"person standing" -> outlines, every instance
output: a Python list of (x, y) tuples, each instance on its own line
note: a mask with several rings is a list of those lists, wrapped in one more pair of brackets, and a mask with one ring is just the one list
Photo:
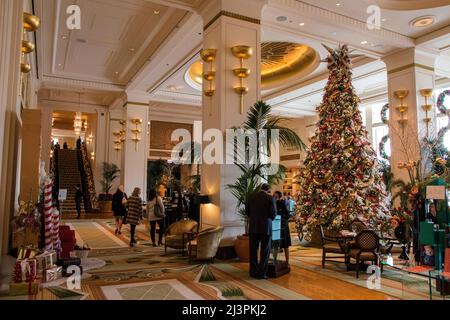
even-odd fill
[(290, 216), (294, 215), (295, 211), (296, 203), (295, 201), (289, 193), (288, 195), (288, 207)]
[(77, 219), (80, 219), (81, 217), (81, 203), (83, 198), (83, 194), (81, 190), (81, 188), (79, 184), (76, 185), (75, 198), (75, 202), (77, 214)]
[(119, 186), (116, 192), (113, 196), (112, 205), (113, 214), (115, 219), (116, 227), (115, 234), (121, 235), (121, 231), (124, 219), (127, 213), (126, 205), (127, 201), (127, 197), (123, 190), (123, 185)]
[[(246, 213), (249, 218), (250, 250), (250, 276), (254, 278), (263, 279), (268, 279), (267, 275), (268, 267), (268, 261), (270, 253), (272, 230), (272, 222), (276, 215), (277, 214), (274, 201), (270, 193), (270, 184), (263, 184), (260, 191), (251, 195), (246, 206)], [(258, 263), (258, 248), (260, 248), (260, 260)]]
[(81, 150), (82, 142), (80, 135), (76, 142), (76, 146), (77, 150)]
[(289, 223), (290, 213), (288, 208), (286, 205), (286, 201), (282, 197), (282, 193), (279, 191), (275, 191), (274, 198), (276, 202), (277, 214), (281, 216), (281, 231), (280, 248), (282, 248), (285, 254), (286, 263), (289, 265), (289, 248), (292, 244), (289, 229)]
[[(162, 245), (162, 241), (164, 232), (164, 228), (165, 212), (164, 205), (162, 199), (156, 192), (154, 189), (149, 191), (149, 199), (147, 203), (147, 208), (148, 220), (150, 224), (150, 236), (154, 247)], [(156, 245), (155, 239), (156, 227), (157, 223), (159, 228), (158, 235), (158, 244)]]
[(137, 243), (135, 239), (135, 234), (136, 226), (139, 225), (142, 218), (143, 211), (142, 208), (141, 190), (140, 188), (136, 187), (127, 202), (128, 210), (127, 217), (127, 221), (130, 225), (130, 247), (133, 247)]
[(63, 149), (67, 150), (68, 149), (68, 145), (67, 142), (64, 142), (63, 147)]

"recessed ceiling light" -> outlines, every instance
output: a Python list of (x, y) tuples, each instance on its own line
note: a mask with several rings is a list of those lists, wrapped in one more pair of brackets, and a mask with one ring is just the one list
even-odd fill
[(61, 37), (64, 41), (65, 39), (66, 41), (67, 37), (66, 35), (62, 35)]
[(129, 52), (133, 53), (131, 52), (135, 52), (135, 48), (131, 48), (130, 47)]
[(368, 41), (363, 40), (365, 41), (361, 41), (361, 45), (362, 44), (364, 45), (368, 43)]
[(300, 25), (298, 26), (304, 26), (306, 24), (302, 22), (298, 24)]
[(424, 27), (429, 26), (435, 23), (436, 19), (436, 17), (434, 16), (424, 16), (413, 19), (410, 23), (410, 25), (413, 27)]
[(285, 16), (279, 16), (275, 18), (277, 19), (275, 20), (282, 22), (287, 20), (287, 17)]
[(336, 3), (336, 6), (340, 6), (342, 4), (340, 3)]
[(386, 22), (388, 20), (386, 18), (382, 18), (381, 20), (382, 22)]
[(155, 10), (153, 11), (154, 15), (159, 15), (160, 13), (160, 11), (159, 10)]
[(337, 32), (331, 32), (331, 35), (336, 36), (337, 34)]
[(119, 75), (119, 72), (117, 71), (113, 73), (116, 75)]

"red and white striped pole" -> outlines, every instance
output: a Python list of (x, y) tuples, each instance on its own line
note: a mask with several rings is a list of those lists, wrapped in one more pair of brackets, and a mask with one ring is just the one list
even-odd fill
[(53, 250), (53, 218), (52, 213), (53, 209), (52, 200), (52, 181), (49, 177), (45, 180), (44, 195), (44, 206), (45, 228), (45, 250)]
[(53, 248), (57, 251), (55, 252), (60, 253), (61, 249), (59, 234), (59, 233), (60, 213), (56, 207), (54, 207), (52, 211), (52, 217), (53, 231), (52, 235), (53, 241)]

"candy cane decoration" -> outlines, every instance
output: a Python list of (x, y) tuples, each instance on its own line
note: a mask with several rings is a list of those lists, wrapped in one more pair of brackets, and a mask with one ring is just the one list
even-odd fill
[(59, 232), (60, 214), (57, 208), (54, 207), (52, 211), (52, 216), (53, 232), (52, 236), (53, 240), (53, 248), (57, 251), (55, 252), (59, 253), (61, 249), (60, 243)]
[(44, 195), (44, 206), (45, 228), (45, 250), (53, 250), (53, 229), (52, 222), (53, 218), (52, 213), (53, 209), (52, 202), (52, 180), (48, 177), (45, 182)]

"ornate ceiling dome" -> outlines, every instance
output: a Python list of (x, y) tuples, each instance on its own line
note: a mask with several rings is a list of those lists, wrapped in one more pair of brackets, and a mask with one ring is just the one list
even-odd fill
[[(317, 52), (310, 47), (302, 44), (287, 42), (263, 42), (261, 45), (261, 82), (263, 89), (269, 89), (280, 85), (296, 77), (304, 76), (314, 70), (317, 66), (320, 60)], [(186, 82), (192, 87), (201, 91), (203, 63), (199, 60), (191, 65), (187, 71), (185, 77)]]

